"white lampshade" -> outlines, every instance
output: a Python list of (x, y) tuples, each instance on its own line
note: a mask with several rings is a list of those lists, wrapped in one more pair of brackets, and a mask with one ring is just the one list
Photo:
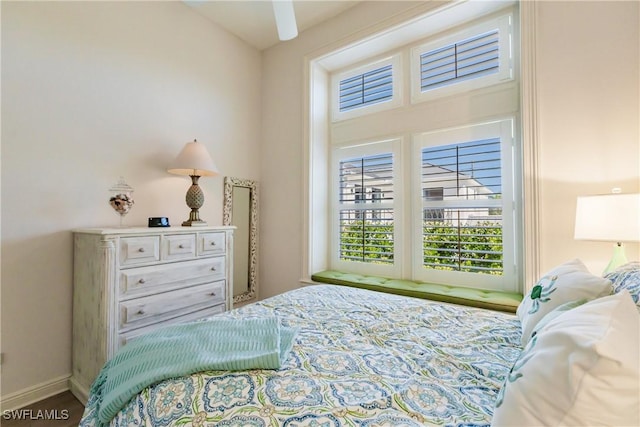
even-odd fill
[(640, 194), (615, 194), (577, 197), (576, 220), (574, 234), (575, 239), (615, 242), (613, 256), (602, 274), (608, 274), (627, 262), (623, 242), (635, 242), (640, 241)]
[(169, 173), (180, 175), (201, 176), (214, 176), (220, 173), (204, 145), (195, 140), (192, 142), (188, 142), (176, 158), (168, 170)]
[(289, 40), (295, 38), (298, 34), (298, 33), (294, 9), (292, 0), (274, 0), (272, 1), (278, 34), (281, 41)]
[(614, 194), (578, 197), (577, 201), (575, 231), (574, 238), (580, 240), (588, 240), (618, 242), (633, 242), (640, 241), (640, 193), (633, 194)]

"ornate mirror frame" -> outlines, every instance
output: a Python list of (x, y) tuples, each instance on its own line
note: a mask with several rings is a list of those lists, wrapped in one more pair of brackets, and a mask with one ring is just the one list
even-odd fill
[[(248, 268), (248, 280), (247, 291), (237, 294), (233, 293), (233, 303), (235, 304), (249, 301), (257, 298), (257, 272), (258, 266), (257, 257), (258, 223), (258, 199), (257, 182), (252, 180), (229, 177), (224, 177), (224, 194), (223, 225), (234, 225), (233, 216), (234, 197), (233, 199), (234, 188), (240, 187), (249, 189), (249, 224), (248, 237), (249, 243), (246, 250), (234, 240), (234, 265), (242, 260), (236, 258), (246, 255)], [(234, 288), (238, 285), (234, 277)]]

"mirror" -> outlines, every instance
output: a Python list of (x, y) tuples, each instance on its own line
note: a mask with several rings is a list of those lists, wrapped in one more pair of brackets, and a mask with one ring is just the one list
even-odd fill
[(236, 227), (234, 231), (233, 260), (233, 304), (243, 303), (257, 298), (257, 261), (258, 205), (257, 184), (254, 180), (224, 177), (224, 198), (223, 225), (232, 225)]

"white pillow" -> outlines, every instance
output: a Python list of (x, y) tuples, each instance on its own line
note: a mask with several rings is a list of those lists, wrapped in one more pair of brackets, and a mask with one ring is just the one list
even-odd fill
[(625, 290), (618, 294), (597, 299), (565, 312), (549, 321), (528, 343), (506, 378), (497, 400), (491, 426), (555, 426), (559, 425), (588, 426), (639, 426), (640, 420), (640, 318), (629, 293)]
[(530, 336), (527, 340), (527, 342), (537, 334), (539, 330), (543, 328), (552, 320), (561, 315), (567, 311), (577, 307), (584, 304), (589, 301), (586, 298), (581, 300), (571, 301), (560, 305), (544, 316), (536, 325)]
[(580, 260), (575, 259), (554, 268), (544, 275), (522, 300), (517, 310), (517, 315), (521, 322), (522, 332), (522, 346), (526, 345), (537, 323), (547, 314), (562, 304), (572, 301), (584, 299), (589, 300), (612, 294), (612, 283), (607, 279), (591, 274)]

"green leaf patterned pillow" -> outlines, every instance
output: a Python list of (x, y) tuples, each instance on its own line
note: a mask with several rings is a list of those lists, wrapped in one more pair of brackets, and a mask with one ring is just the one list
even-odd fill
[(576, 300), (591, 300), (612, 294), (612, 283), (607, 279), (591, 274), (580, 260), (574, 259), (556, 267), (542, 276), (523, 299), (517, 310), (517, 315), (521, 322), (522, 330), (522, 345), (525, 346), (529, 340), (534, 329), (543, 317), (561, 305)]

